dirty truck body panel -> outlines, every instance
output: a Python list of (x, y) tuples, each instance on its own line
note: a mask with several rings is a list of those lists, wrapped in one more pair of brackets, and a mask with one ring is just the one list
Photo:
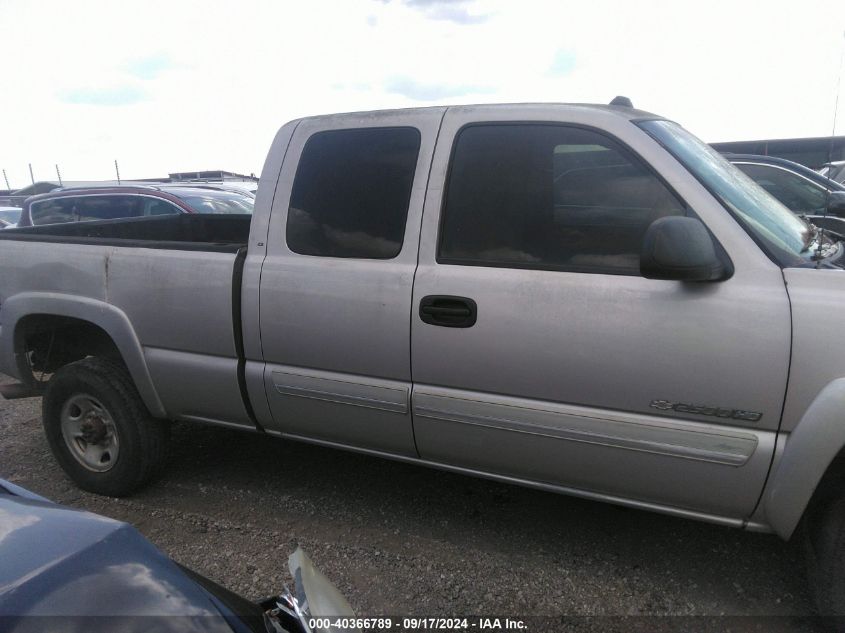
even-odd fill
[[(779, 503), (805, 506), (827, 464), (803, 473), (800, 486), (784, 480), (817, 444), (803, 439), (789, 458), (790, 434), (812, 413), (812, 403), (845, 369), (834, 362), (814, 371), (812, 297), (802, 298), (794, 316), (783, 269), (765, 254), (709, 190), (634, 122), (652, 116), (626, 108), (522, 105), (436, 108), (316, 117), (288, 123), (276, 135), (263, 170), (247, 242), (168, 241), (153, 245), (114, 236), (114, 229), (75, 229), (89, 234), (57, 237), (46, 227), (0, 234), (0, 265), (9, 272), (0, 283), (0, 369), (23, 378), (27, 368), (14, 330), (30, 314), (54, 314), (89, 320), (112, 336), (149, 410), (158, 417), (228, 425), (729, 524), (790, 534), (801, 513), (779, 512)], [(671, 214), (700, 218), (731, 269), (727, 278), (710, 284), (641, 277), (638, 248), (650, 222)], [(513, 211), (540, 209), (544, 224), (524, 227)], [(815, 424), (830, 436), (828, 464), (844, 441), (817, 416)], [(818, 274), (841, 279), (841, 271), (794, 270), (795, 280)], [(813, 378), (805, 383), (790, 367), (790, 353)], [(355, 208), (371, 208), (373, 217), (351, 226)], [(501, 248), (502, 234), (515, 245)]]
[[(416, 457), (410, 410), (411, 378), (410, 320), (419, 231), (431, 158), (444, 108), (376, 115), (344, 116), (301, 121), (293, 135), (277, 186), (261, 277), (260, 328), (265, 363), (265, 387), (272, 417), (265, 421), (265, 428), (293, 436), (310, 437), (408, 456)], [(291, 199), (298, 166), (308, 141), (351, 129), (360, 131), (388, 129), (409, 137), (413, 156), (407, 169), (408, 191), (401, 197), (408, 210), (403, 232), (400, 228), (398, 252), (389, 259), (368, 259), (295, 253), (285, 239), (289, 211), (299, 202)], [(383, 142), (377, 135), (372, 142)]]
[[(29, 285), (27, 290), (10, 284), (2, 305), (4, 320), (34, 314), (58, 314), (89, 320), (111, 334), (120, 350), (133, 349), (122, 354), (137, 384), (152, 384), (151, 389), (140, 389), (150, 410), (161, 409), (168, 417), (190, 419), (195, 417), (253, 426), (245, 414), (236, 376), (237, 361), (233, 334), (232, 289), (234, 254), (110, 246), (51, 244), (49, 250), (56, 258), (45, 262), (37, 243), (9, 241), (2, 244), (4, 255), (14, 258), (22, 269), (29, 267), (28, 275), (14, 278)], [(3, 335), (0, 339), (5, 359), (12, 358), (13, 337)], [(118, 320), (130, 325), (129, 329), (115, 327), (112, 322)], [(18, 362), (4, 370), (9, 373), (16, 373)]]

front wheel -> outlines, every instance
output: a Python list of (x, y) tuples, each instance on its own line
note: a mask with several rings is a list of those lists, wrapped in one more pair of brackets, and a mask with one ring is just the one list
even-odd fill
[(166, 443), (167, 429), (164, 423), (151, 417), (140, 397), (129, 374), (122, 364), (108, 359), (92, 357), (69, 364), (58, 370), (49, 383), (43, 397), (42, 420), (48, 442), (54, 457), (68, 476), (82, 489), (107, 496), (125, 496), (140, 488), (152, 478), (163, 459)]
[(819, 614), (823, 616), (845, 616), (845, 496), (838, 496), (813, 509), (805, 522), (805, 542), (808, 561), (810, 584)]

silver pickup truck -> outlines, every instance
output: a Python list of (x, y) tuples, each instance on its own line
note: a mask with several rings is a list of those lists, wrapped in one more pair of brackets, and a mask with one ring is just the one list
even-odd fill
[(164, 453), (168, 420), (195, 421), (319, 444), (791, 538), (801, 524), (821, 609), (845, 614), (845, 346), (839, 335), (845, 303), (845, 251), (836, 234), (805, 223), (678, 124), (626, 106), (507, 105), (430, 108), (323, 116), (292, 121), (279, 130), (264, 166), (253, 216), (168, 216), (46, 226), (0, 231), (0, 369), (21, 381), (5, 389), (7, 397), (43, 395), (43, 423), (52, 451), (67, 474), (82, 488), (107, 495), (127, 495), (152, 477)]

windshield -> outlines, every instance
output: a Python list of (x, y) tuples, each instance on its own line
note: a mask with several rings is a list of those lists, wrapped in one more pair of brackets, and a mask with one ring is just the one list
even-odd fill
[(248, 195), (240, 193), (198, 189), (190, 192), (172, 192), (183, 200), (198, 213), (207, 214), (253, 214), (254, 198)]
[(804, 264), (813, 258), (816, 244), (813, 240), (815, 233), (808, 224), (798, 217), (713, 149), (675, 123), (663, 120), (639, 121), (640, 126), (671, 153), (727, 208), (769, 255), (782, 266), (792, 266)]

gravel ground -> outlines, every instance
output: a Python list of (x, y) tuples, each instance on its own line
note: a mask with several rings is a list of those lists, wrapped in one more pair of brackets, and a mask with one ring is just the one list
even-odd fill
[[(767, 536), (536, 491), (339, 451), (209, 427), (176, 424), (167, 468), (158, 481), (129, 499), (112, 499), (81, 492), (66, 479), (52, 458), (41, 430), (39, 400), (0, 401), (0, 476), (58, 502), (130, 522), (169, 556), (253, 600), (274, 594), (286, 579), (286, 557), (299, 543), (346, 596), (359, 615), (442, 616), (470, 614), (573, 616), (571, 630), (607, 630), (616, 619), (580, 616), (806, 616), (811, 610), (799, 547)], [(664, 625), (691, 621), (659, 618)], [(629, 620), (620, 629), (631, 629)]]

